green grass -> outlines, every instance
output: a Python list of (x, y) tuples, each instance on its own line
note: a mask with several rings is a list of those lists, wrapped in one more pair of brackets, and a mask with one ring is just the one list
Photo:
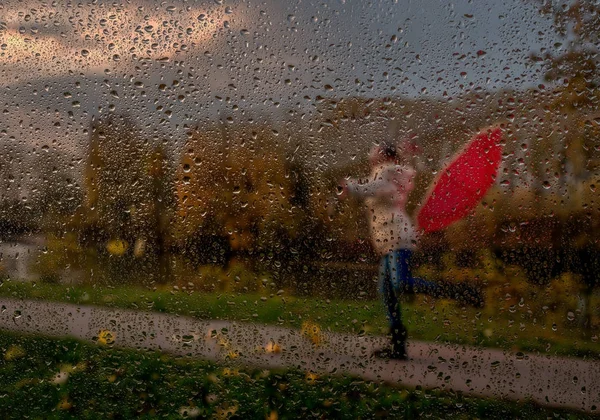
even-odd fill
[[(199, 293), (173, 289), (153, 290), (137, 286), (101, 287), (71, 286), (6, 281), (0, 285), (0, 296), (95, 305), (188, 315), (201, 319), (223, 319), (245, 321), (299, 328), (305, 320), (317, 323), (325, 330), (361, 334), (385, 334), (387, 322), (381, 302), (363, 300), (343, 301), (264, 294), (218, 293)], [(423, 298), (402, 304), (404, 317), (411, 338), (444, 343), (455, 343), (507, 349), (517, 351), (537, 351), (545, 353), (599, 358), (600, 345), (595, 338), (582, 336), (582, 331), (565, 324), (556, 325), (552, 319), (537, 319), (523, 307), (516, 306), (504, 309), (489, 305), (483, 310), (460, 307), (448, 301), (427, 301)]]
[(277, 371), (240, 368), (232, 364), (224, 365), (167, 356), (156, 352), (142, 352), (92, 345), (69, 339), (51, 339), (0, 332), (0, 417), (9, 419), (36, 418), (130, 418), (139, 417), (182, 418), (187, 413), (203, 418), (276, 419), (297, 418), (421, 418), (526, 418), (531, 419), (562, 418), (585, 418), (584, 414), (543, 408), (528, 402), (519, 403), (466, 397), (456, 394), (398, 388), (348, 377), (314, 376), (299, 370)]

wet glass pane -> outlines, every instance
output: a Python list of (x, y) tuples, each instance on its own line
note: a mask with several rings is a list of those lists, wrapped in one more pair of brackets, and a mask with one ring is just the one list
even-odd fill
[(0, 413), (1, 418), (353, 418), (357, 417), (576, 418), (597, 415), (600, 408), (600, 296), (597, 285), (600, 266), (600, 133), (599, 86), (600, 6), (595, 1), (358, 1), (143, 1), (9, 1), (0, 2)]

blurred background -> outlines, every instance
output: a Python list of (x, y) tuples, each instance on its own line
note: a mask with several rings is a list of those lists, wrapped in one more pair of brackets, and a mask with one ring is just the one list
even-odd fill
[[(450, 343), (509, 350), (520, 361), (526, 352), (597, 360), (600, 350), (600, 203), (597, 195), (600, 184), (600, 6), (592, 0), (460, 0), (448, 3), (429, 0), (241, 1), (0, 1), (0, 294), (2, 315), (14, 298), (40, 305), (68, 303), (109, 307), (115, 314), (93, 339), (98, 346), (71, 340), (4, 332), (0, 333), (0, 416), (5, 417), (107, 417), (170, 416), (228, 418), (294, 418), (300, 412), (322, 418), (447, 416), (548, 418), (550, 414), (529, 402), (463, 398), (462, 394), (394, 388), (346, 377), (322, 377), (314, 372), (251, 370), (148, 352), (118, 350), (120, 325), (120, 308), (186, 315), (205, 320), (226, 320), (295, 328), (319, 352), (329, 333), (340, 332), (359, 339), (388, 333), (384, 309), (377, 296), (377, 257), (370, 243), (364, 202), (338, 199), (342, 179), (369, 177), (368, 150), (384, 142), (413, 144), (409, 157), (419, 172), (407, 208), (414, 216), (432, 182), (456, 152), (477, 132), (489, 126), (501, 126), (504, 145), (501, 167), (494, 186), (472, 214), (443, 231), (421, 237), (412, 272), (427, 279), (474, 283), (485, 291), (485, 308), (468, 308), (459, 303), (422, 296), (406, 297), (401, 306), (410, 337), (431, 346)], [(218, 341), (228, 361), (241, 357), (222, 330), (204, 338)], [(262, 353), (282, 353), (282, 345), (258, 342)], [(443, 357), (422, 368), (433, 373)], [(12, 314), (15, 325), (23, 312)]]
[[(422, 238), (413, 270), (428, 278), (478, 282), (486, 291), (485, 322), (465, 331), (466, 320), (483, 317), (453, 309), (437, 318), (431, 302), (422, 297), (407, 303), (418, 313), (416, 337), (428, 338), (428, 325), (462, 324), (443, 338), (509, 348), (546, 350), (549, 343), (566, 346), (562, 353), (597, 355), (600, 314), (598, 288), (600, 213), (598, 194), (600, 155), (600, 90), (598, 85), (599, 7), (592, 1), (460, 1), (443, 5), (430, 1), (249, 2), (218, 0), (211, 2), (1, 2), (0, 13), (0, 266), (2, 293), (53, 300), (70, 291), (81, 302), (103, 304), (137, 290), (199, 296), (196, 305), (212, 295), (283, 296), (361, 302), (376, 301), (377, 257), (370, 246), (364, 209), (359, 201), (339, 201), (335, 192), (342, 178), (368, 176), (367, 154), (372, 145), (409, 139), (422, 151), (414, 157), (419, 174), (408, 208), (413, 213), (440, 169), (473, 134), (489, 125), (500, 125), (504, 133), (504, 155), (497, 182), (473, 214), (442, 232)], [(356, 330), (380, 332), (386, 327), (383, 315), (375, 321), (367, 319)], [(108, 290), (113, 298), (89, 298), (97, 290)]]

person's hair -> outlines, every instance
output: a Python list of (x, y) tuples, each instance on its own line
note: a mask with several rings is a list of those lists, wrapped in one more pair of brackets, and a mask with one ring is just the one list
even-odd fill
[(388, 143), (382, 143), (380, 147), (380, 151), (381, 155), (385, 157), (386, 159), (393, 160), (397, 158), (397, 150), (395, 145)]

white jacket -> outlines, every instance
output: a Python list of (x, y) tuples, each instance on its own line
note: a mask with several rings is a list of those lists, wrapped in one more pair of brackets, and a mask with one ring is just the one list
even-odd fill
[(371, 173), (369, 181), (365, 183), (360, 183), (355, 180), (348, 181), (348, 193), (364, 198), (367, 209), (372, 242), (375, 250), (380, 254), (384, 255), (398, 249), (414, 249), (417, 241), (417, 232), (415, 226), (405, 210), (406, 203), (409, 195), (413, 188), (413, 182), (416, 171), (411, 167), (387, 162), (374, 167)]

